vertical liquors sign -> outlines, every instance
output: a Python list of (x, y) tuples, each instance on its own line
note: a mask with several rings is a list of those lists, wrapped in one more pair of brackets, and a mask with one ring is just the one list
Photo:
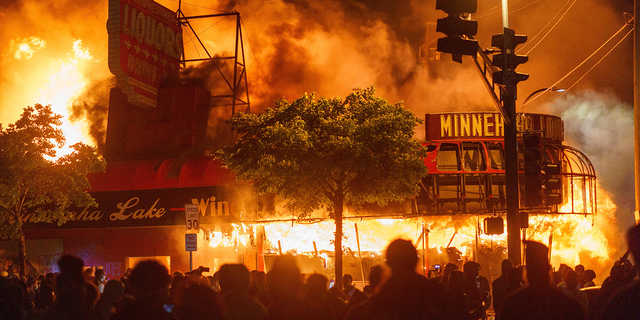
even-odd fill
[(142, 108), (152, 108), (156, 107), (158, 86), (169, 76), (178, 72), (183, 51), (182, 32), (175, 12), (153, 1), (147, 0), (109, 0), (109, 18), (107, 24), (109, 39), (108, 63), (110, 70), (117, 78), (117, 84), (126, 95), (129, 103)]

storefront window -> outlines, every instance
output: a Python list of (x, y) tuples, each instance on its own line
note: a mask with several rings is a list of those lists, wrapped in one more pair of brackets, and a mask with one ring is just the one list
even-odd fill
[(462, 160), (464, 164), (464, 171), (482, 171), (486, 170), (484, 148), (482, 144), (478, 142), (464, 142), (462, 145)]
[(460, 171), (459, 158), (459, 152), (457, 144), (449, 143), (442, 143), (438, 152), (437, 165), (439, 171)]
[(504, 170), (504, 151), (502, 146), (500, 143), (496, 143), (488, 142), (487, 145), (488, 152), (491, 169), (498, 170)]

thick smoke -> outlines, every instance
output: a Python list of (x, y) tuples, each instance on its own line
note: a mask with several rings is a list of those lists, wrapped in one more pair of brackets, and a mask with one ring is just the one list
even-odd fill
[(634, 137), (633, 108), (610, 93), (591, 91), (584, 91), (574, 94), (569, 94), (551, 106), (552, 112), (559, 115), (564, 119), (566, 143), (578, 149), (587, 155), (596, 170), (598, 180), (604, 189), (610, 192), (618, 208), (618, 215), (621, 225), (627, 227), (633, 224), (634, 198)]

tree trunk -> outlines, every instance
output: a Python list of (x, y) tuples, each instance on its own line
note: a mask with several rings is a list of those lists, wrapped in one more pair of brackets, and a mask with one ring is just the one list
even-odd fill
[(341, 290), (342, 290), (342, 267), (343, 263), (342, 258), (342, 238), (343, 232), (342, 223), (344, 199), (340, 196), (334, 203), (334, 212), (336, 228), (335, 235), (335, 259), (334, 257), (335, 265), (335, 286)]
[(18, 254), (16, 262), (18, 265), (18, 272), (21, 278), (21, 279), (25, 279), (26, 273), (26, 260), (25, 255), (26, 251), (25, 238), (23, 230), (22, 225), (20, 225), (19, 230), (19, 237)]

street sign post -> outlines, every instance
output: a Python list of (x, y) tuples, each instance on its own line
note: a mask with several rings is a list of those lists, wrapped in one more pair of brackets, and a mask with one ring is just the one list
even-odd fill
[(193, 270), (192, 269), (192, 253), (193, 251), (197, 251), (197, 234), (192, 233), (189, 233), (185, 234), (185, 250), (189, 252), (189, 271)]
[(185, 247), (186, 251), (189, 251), (189, 271), (193, 270), (192, 269), (192, 252), (197, 250), (197, 234), (199, 230), (199, 214), (198, 205), (194, 204), (185, 204), (186, 227), (185, 242)]
[(185, 250), (188, 251), (197, 251), (197, 234), (186, 234), (185, 237)]
[(199, 227), (199, 222), (198, 205), (194, 204), (185, 204), (186, 222), (186, 232), (189, 233), (198, 233)]

